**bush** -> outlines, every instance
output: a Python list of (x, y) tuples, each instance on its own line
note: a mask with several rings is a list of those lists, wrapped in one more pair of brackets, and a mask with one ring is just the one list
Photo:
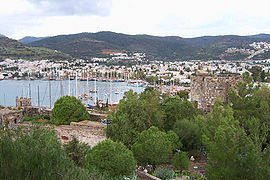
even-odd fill
[(81, 166), (83, 163), (85, 159), (85, 158), (87, 151), (91, 148), (85, 143), (83, 143), (79, 142), (77, 138), (73, 137), (71, 141), (70, 141), (66, 144), (63, 145), (64, 150), (67, 155), (73, 160), (76, 165)]
[(174, 149), (174, 147), (176, 147), (174, 143), (178, 141), (174, 138), (178, 138), (176, 134), (175, 133), (171, 131), (168, 134), (159, 130), (157, 127), (152, 126), (151, 128), (140, 133), (137, 139), (137, 140), (132, 147), (132, 150), (134, 154), (134, 157), (138, 160), (141, 165), (145, 165), (149, 164), (154, 165), (158, 165), (162, 163), (167, 163)]
[(156, 169), (154, 173), (155, 176), (163, 180), (172, 179), (173, 179), (175, 174), (174, 173), (173, 171), (165, 168), (159, 168), (161, 169)]
[(57, 125), (69, 125), (71, 121), (72, 122), (78, 122), (84, 120), (89, 120), (90, 118), (90, 116), (86, 109), (81, 102), (81, 101), (72, 96), (64, 96), (60, 98), (55, 102), (53, 110), (52, 109), (51, 123)]
[(157, 127), (161, 129), (163, 128), (164, 118), (164, 113), (161, 108), (158, 97), (154, 94), (156, 93), (148, 91), (140, 94), (139, 95), (130, 90), (131, 91), (125, 92), (123, 99), (119, 101), (118, 107), (116, 111), (111, 113), (108, 118), (112, 119), (112, 123), (106, 129), (106, 136), (111, 139), (115, 141), (120, 141), (130, 148), (134, 144), (139, 133), (153, 126)]
[(201, 146), (201, 135), (200, 128), (197, 123), (187, 119), (182, 119), (184, 120), (177, 120), (174, 125), (173, 127), (173, 131), (177, 134), (180, 140), (183, 144), (182, 150), (186, 151), (190, 151), (191, 150), (196, 149)]
[(50, 119), (50, 117), (48, 116), (37, 115), (39, 116), (29, 117), (23, 117), (23, 121), (30, 121), (34, 123), (39, 121), (40, 120), (44, 120), (42, 121), (48, 123)]
[(7, 132), (4, 134), (0, 132), (0, 159), (1, 163), (0, 168), (0, 179), (60, 179), (60, 177), (68, 174), (74, 168), (72, 161), (67, 156), (61, 148), (61, 144), (57, 136), (56, 132), (50, 129), (45, 128), (38, 128), (34, 127), (36, 128), (31, 128), (29, 134), (23, 134), (20, 130), (15, 133)]
[(114, 142), (110, 140), (105, 140), (96, 145), (92, 149), (87, 152), (85, 163), (85, 167), (88, 169), (95, 169), (99, 172), (104, 175), (108, 175), (109, 177), (113, 177), (113, 178), (118, 176), (125, 175), (127, 176), (132, 174), (135, 171), (136, 167), (136, 161), (133, 156), (132, 151), (128, 150), (126, 146), (121, 143)]
[(189, 166), (189, 158), (186, 152), (177, 152), (174, 156), (172, 160), (172, 163), (175, 168), (182, 171), (183, 170), (188, 170)]

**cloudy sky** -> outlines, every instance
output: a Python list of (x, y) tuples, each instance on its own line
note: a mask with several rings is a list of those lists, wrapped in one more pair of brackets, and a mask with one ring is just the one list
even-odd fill
[(112, 31), (121, 33), (132, 34), (146, 34), (163, 36), (172, 35), (184, 37), (194, 37), (208, 35), (224, 35), (228, 34), (247, 35), (262, 33), (270, 33), (270, 19), (269, 0), (258, 0), (254, 1), (246, 0), (0, 0), (0, 33), (12, 38), (17, 39), (27, 36), (49, 36), (85, 32)]

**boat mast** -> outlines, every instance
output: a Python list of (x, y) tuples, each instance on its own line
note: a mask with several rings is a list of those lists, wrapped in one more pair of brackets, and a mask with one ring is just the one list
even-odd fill
[(77, 71), (76, 73), (76, 81), (75, 79), (76, 83), (75, 92), (76, 98), (78, 98), (78, 93), (77, 89), (78, 85), (77, 78)]
[(71, 96), (71, 87), (70, 76), (70, 72), (69, 74), (69, 96)]
[(89, 103), (89, 99), (90, 95), (89, 94), (89, 90), (88, 77), (88, 73), (86, 74), (87, 82), (87, 106)]
[(110, 86), (110, 103), (112, 106), (112, 75), (111, 73)]
[(94, 105), (96, 105), (97, 97), (96, 83), (97, 79), (97, 74), (94, 75), (96, 75), (95, 80), (95, 88), (94, 92), (95, 94)]
[(37, 86), (38, 92), (38, 107), (40, 107), (40, 97), (39, 90), (39, 86)]
[(64, 96), (63, 95), (63, 90), (62, 83), (62, 79), (60, 77), (60, 97)]
[(29, 82), (29, 98), (31, 98), (31, 86)]
[(50, 106), (49, 106), (51, 110), (51, 103), (52, 105), (51, 100), (51, 80), (49, 78), (49, 100)]

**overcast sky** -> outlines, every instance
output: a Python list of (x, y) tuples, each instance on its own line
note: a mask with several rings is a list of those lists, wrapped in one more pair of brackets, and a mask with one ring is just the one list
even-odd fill
[(229, 34), (244, 35), (248, 35), (262, 33), (270, 33), (270, 19), (269, 0), (258, 0), (254, 1), (246, 0), (0, 0), (0, 33), (12, 38), (17, 39), (27, 36), (52, 36), (62, 34), (68, 34), (84, 32), (112, 31), (120, 33), (133, 34), (144, 34), (164, 36), (170, 35), (184, 37), (193, 37), (209, 35), (225, 35)]

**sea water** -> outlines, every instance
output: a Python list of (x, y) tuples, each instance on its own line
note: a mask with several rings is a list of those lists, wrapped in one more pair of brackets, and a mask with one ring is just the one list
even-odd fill
[[(81, 103), (93, 105), (96, 103), (96, 97), (100, 103), (101, 102), (105, 103), (108, 101), (111, 105), (117, 103), (123, 98), (124, 92), (131, 90), (138, 93), (142, 92), (144, 89), (144, 87), (138, 87), (135, 85), (130, 85), (126, 82), (111, 82), (89, 81), (87, 86), (87, 81), (77, 81), (77, 89), (76, 86), (76, 81), (74, 80), (68, 81), (70, 80), (47, 81), (49, 80), (2, 80), (0, 83), (0, 105), (5, 106), (15, 106), (16, 97), (31, 97), (31, 101), (32, 105), (37, 106), (39, 105), (45, 107), (53, 107), (54, 102), (59, 98), (64, 95), (79, 96), (86, 94), (89, 98), (83, 99)], [(51, 93), (49, 93), (49, 87), (51, 87)], [(96, 85), (96, 94), (95, 91), (95, 83)], [(51, 98), (51, 103), (49, 102)]]

